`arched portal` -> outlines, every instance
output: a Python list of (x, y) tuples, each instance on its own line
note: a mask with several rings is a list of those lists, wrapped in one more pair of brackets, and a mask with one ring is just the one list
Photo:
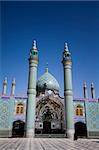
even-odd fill
[(23, 121), (19, 120), (13, 122), (12, 136), (13, 137), (24, 137), (24, 131), (25, 123)]
[(43, 113), (43, 133), (47, 134), (51, 133), (51, 125), (52, 115), (51, 117), (52, 114), (49, 107), (48, 108), (48, 105)]
[(62, 102), (61, 104), (60, 98), (58, 101), (58, 97), (52, 97), (54, 98), (50, 97), (52, 98), (48, 97), (45, 97), (45, 100), (43, 96), (43, 99), (38, 100), (36, 107), (36, 118), (35, 123), (36, 121), (35, 126), (36, 124), (35, 129), (35, 133), (38, 134), (57, 134), (61, 133), (60, 134), (64, 132), (64, 111), (63, 107), (64, 109)]
[(86, 124), (82, 122), (79, 122), (75, 123), (75, 135), (78, 137), (87, 137), (87, 131)]

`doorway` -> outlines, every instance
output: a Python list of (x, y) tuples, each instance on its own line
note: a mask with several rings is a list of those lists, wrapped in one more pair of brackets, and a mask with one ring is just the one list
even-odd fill
[(86, 124), (82, 122), (79, 122), (75, 123), (75, 133), (77, 137), (87, 137), (87, 131)]
[(51, 122), (47, 121), (44, 121), (43, 124), (43, 133), (46, 134), (50, 134), (51, 132)]
[(13, 137), (24, 137), (24, 131), (25, 123), (23, 121), (19, 120), (13, 122), (12, 136)]

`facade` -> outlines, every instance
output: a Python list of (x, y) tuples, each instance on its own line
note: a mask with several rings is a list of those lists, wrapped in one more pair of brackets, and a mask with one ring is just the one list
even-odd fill
[(28, 84), (27, 97), (19, 97), (15, 96), (15, 85), (16, 87), (15, 79), (13, 79), (12, 84), (11, 94), (9, 97), (6, 92), (7, 90), (7, 78), (5, 78), (3, 85), (3, 92), (0, 96), (0, 137), (33, 137), (38, 136), (38, 137), (42, 136), (49, 137), (49, 136), (54, 137), (64, 137), (73, 138), (74, 135), (77, 135), (78, 137), (99, 138), (99, 100), (95, 98), (95, 91), (93, 82), (91, 85), (91, 91), (92, 97), (88, 99), (87, 90), (87, 86), (85, 82), (83, 87), (84, 91), (84, 98), (74, 98), (72, 92), (72, 64), (71, 55), (68, 49), (67, 43), (65, 47), (63, 54), (63, 60), (62, 60), (64, 72), (64, 98), (60, 96), (59, 91), (60, 89), (58, 81), (55, 78), (49, 71), (47, 65), (46, 68), (45, 73), (41, 76), (39, 80), (36, 79), (37, 73), (38, 56), (38, 52), (36, 44), (36, 41), (34, 41), (32, 49), (30, 50), (29, 65), (29, 77)]

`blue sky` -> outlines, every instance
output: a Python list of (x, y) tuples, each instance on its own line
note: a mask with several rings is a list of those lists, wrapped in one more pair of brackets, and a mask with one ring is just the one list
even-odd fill
[(27, 90), (28, 74), (28, 60), (29, 54), (33, 39), (36, 39), (39, 53), (38, 78), (45, 72), (46, 62), (48, 62), (49, 66), (49, 71), (58, 81), (60, 85), (60, 93), (63, 97), (63, 67), (61, 63), (62, 57), (62, 53), (64, 49), (64, 41), (68, 42), (69, 49), (72, 55), (73, 67), (73, 89), (74, 97), (83, 97), (83, 82), (86, 81), (88, 88), (88, 94), (90, 98), (90, 85), (92, 81), (95, 83), (96, 97), (99, 97), (98, 90), (99, 92), (99, 2), (54, 2), (30, 2), (1, 2), (1, 34), (2, 41), (1, 50), (1, 64), (0, 87), (0, 93), (2, 93), (2, 83), (5, 76), (9, 77), (8, 78), (8, 87), (7, 91), (9, 95), (11, 91), (11, 82), (13, 77), (17, 78), (16, 79), (16, 95), (26, 95)]

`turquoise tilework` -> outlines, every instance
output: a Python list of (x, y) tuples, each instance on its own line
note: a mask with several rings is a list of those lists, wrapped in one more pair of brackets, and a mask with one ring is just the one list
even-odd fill
[(90, 131), (91, 128), (91, 130), (96, 129), (94, 130), (99, 129), (99, 103), (95, 102), (86, 102), (86, 113), (87, 127)]
[(12, 99), (2, 99), (4, 98), (0, 99), (0, 128), (4, 128), (2, 129), (6, 128), (10, 128), (8, 129), (12, 128), (13, 113), (14, 104), (14, 100)]
[(96, 121), (98, 130), (99, 128), (99, 102), (97, 105), (98, 110), (97, 108), (96, 119), (97, 117), (97, 123)]

